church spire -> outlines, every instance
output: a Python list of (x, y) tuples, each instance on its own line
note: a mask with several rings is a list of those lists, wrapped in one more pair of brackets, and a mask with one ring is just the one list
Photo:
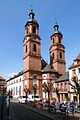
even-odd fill
[(32, 24), (36, 24), (39, 29), (39, 25), (38, 22), (34, 19), (35, 13), (34, 14), (33, 9), (31, 9), (29, 13), (29, 19), (25, 25), (25, 27), (26, 29), (27, 25), (31, 24), (32, 26)]
[(35, 14), (34, 13), (32, 9), (31, 10), (29, 14), (29, 19), (32, 19), (30, 20), (34, 19)]
[(58, 32), (58, 29), (59, 27), (56, 21), (54, 27), (54, 32)]

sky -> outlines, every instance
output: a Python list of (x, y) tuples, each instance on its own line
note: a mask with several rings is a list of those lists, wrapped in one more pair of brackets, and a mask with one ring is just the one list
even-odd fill
[(59, 27), (59, 31), (62, 32), (63, 36), (63, 41), (62, 41), (65, 47), (65, 55), (66, 65), (66, 69), (67, 71), (73, 61), (77, 56), (80, 52), (80, 0), (36, 0), (0, 0), (0, 75), (5, 78), (7, 79), (13, 75), (13, 74), (17, 74), (18, 72), (22, 71), (23, 67), (23, 41), (25, 33), (25, 27), (24, 27), (29, 18), (29, 15), (30, 9), (34, 9), (33, 10), (35, 14), (35, 18), (39, 24), (39, 34), (41, 38), (41, 55), (48, 63), (50, 62), (49, 53), (49, 49), (51, 45), (51, 41), (50, 37), (52, 34), (54, 30), (54, 25), (57, 20)]

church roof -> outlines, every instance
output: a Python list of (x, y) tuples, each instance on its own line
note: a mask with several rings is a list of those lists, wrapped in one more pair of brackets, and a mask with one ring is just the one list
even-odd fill
[(27, 23), (25, 24), (25, 28), (28, 24), (29, 23), (35, 23), (39, 28), (39, 24), (38, 23), (34, 18), (35, 15), (32, 9), (31, 8), (29, 15), (29, 19)]
[(53, 32), (51, 37), (56, 34), (61, 34), (59, 35), (63, 36), (61, 32), (58, 30), (59, 26), (58, 27), (57, 21), (54, 26), (54, 32)]
[(47, 72), (52, 73), (56, 73), (57, 72), (54, 68), (50, 68), (52, 67), (48, 64), (46, 66), (42, 71), (42, 73), (49, 73)]
[(47, 63), (42, 57), (41, 59), (41, 64), (42, 70), (46, 67)]
[(64, 81), (69, 80), (69, 72), (64, 73), (61, 77), (58, 78), (56, 82)]

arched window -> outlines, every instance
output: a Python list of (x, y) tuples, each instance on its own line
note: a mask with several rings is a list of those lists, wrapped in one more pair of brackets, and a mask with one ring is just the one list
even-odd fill
[(26, 53), (27, 51), (27, 44), (26, 46)]
[(61, 42), (61, 40), (60, 35), (58, 38), (60, 44)]
[(54, 53), (53, 51), (52, 57), (54, 60)]
[(53, 39), (53, 44), (54, 42), (54, 37)]
[(62, 60), (62, 52), (60, 52), (60, 57)]
[(33, 77), (33, 85), (36, 84), (37, 85), (38, 84), (37, 75), (38, 74), (34, 74)]
[(27, 35), (28, 33), (28, 27), (27, 29)]
[(35, 33), (36, 33), (36, 29), (33, 25), (32, 32)]
[(33, 51), (36, 52), (36, 44), (34, 42)]

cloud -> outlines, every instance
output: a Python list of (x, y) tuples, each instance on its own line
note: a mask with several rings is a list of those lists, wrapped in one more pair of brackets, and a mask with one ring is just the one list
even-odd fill
[(13, 73), (5, 73), (4, 76), (7, 80), (8, 79), (12, 77), (17, 74), (19, 73), (11, 72)]

